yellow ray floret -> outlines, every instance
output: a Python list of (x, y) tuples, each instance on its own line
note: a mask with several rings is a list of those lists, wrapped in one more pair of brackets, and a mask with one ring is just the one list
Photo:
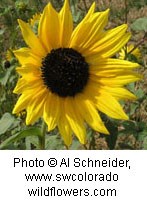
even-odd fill
[(137, 60), (139, 61), (141, 58), (141, 53), (138, 47), (136, 48), (133, 44), (129, 44), (131, 45), (128, 45), (122, 48), (120, 52), (119, 53), (119, 59), (127, 59), (128, 58), (128, 54), (129, 54), (133, 55), (136, 59)]

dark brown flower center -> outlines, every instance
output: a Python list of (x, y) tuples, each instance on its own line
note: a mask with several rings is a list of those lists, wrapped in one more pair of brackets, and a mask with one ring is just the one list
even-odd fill
[(86, 63), (85, 59), (80, 53), (75, 50), (71, 48), (59, 48), (53, 50), (49, 53), (47, 55), (42, 61), (42, 66), (41, 68), (42, 72), (42, 76), (44, 83), (51, 92), (56, 94), (61, 97), (74, 96), (78, 93), (82, 92), (84, 89), (88, 81), (89, 77), (89, 67), (88, 63)]

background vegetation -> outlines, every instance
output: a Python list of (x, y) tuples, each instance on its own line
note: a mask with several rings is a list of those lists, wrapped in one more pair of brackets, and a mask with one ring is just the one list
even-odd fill
[[(144, 79), (137, 83), (128, 85), (128, 89), (138, 96), (138, 101), (128, 102), (122, 102), (122, 105), (131, 119), (128, 121), (120, 121), (108, 118), (104, 115), (101, 115), (103, 118), (107, 127), (111, 133), (110, 136), (103, 135), (95, 132), (93, 132), (90, 128), (87, 135), (88, 141), (87, 145), (82, 146), (75, 137), (71, 149), (147, 149), (147, 69), (147, 17), (145, 17), (147, 13), (147, 0), (95, 0), (98, 12), (110, 7), (110, 20), (107, 28), (112, 28), (123, 23), (127, 23), (132, 34), (130, 42), (132, 44), (140, 49), (142, 56), (139, 60), (130, 53), (126, 58), (132, 61), (139, 62), (141, 66), (138, 72), (144, 75)], [(22, 47), (24, 44), (17, 21), (18, 18), (22, 19), (27, 22), (34, 14), (42, 11), (44, 7), (49, 1), (45, 0), (1, 0), (0, 3), (0, 149), (40, 149), (39, 130), (41, 123), (41, 119), (33, 126), (25, 127), (25, 111), (16, 116), (12, 115), (12, 110), (18, 97), (12, 93), (18, 79), (18, 75), (15, 70), (18, 63), (14, 56), (13, 57), (12, 49), (16, 49)], [(93, 0), (70, 0), (70, 3), (75, 25), (78, 24), (85, 15)], [(60, 138), (57, 130), (46, 134), (46, 149), (65, 149), (63, 142)], [(49, 0), (58, 11), (63, 4), (63, 0)], [(34, 25), (34, 30), (36, 30), (36, 25)]]

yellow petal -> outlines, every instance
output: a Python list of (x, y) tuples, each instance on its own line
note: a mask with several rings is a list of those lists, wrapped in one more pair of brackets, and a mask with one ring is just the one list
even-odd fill
[(99, 96), (96, 97), (97, 102), (96, 105), (98, 109), (99, 110), (109, 116), (116, 119), (122, 119), (127, 120), (128, 118), (128, 117), (122, 109), (121, 105), (119, 104), (117, 100), (108, 93), (103, 90), (100, 90), (99, 92)]
[(126, 85), (126, 84), (142, 79), (142, 75), (138, 74), (134, 72), (126, 73), (128, 72), (124, 73), (126, 72), (122, 73), (120, 73), (116, 75), (113, 75), (113, 74), (107, 77), (100, 77), (96, 75), (92, 75), (91, 73), (90, 78), (90, 79), (95, 82), (98, 82), (100, 84), (113, 87), (118, 86)]
[(104, 90), (109, 93), (114, 97), (119, 100), (128, 100), (128, 99), (132, 100), (136, 100), (137, 98), (137, 97), (126, 89), (125, 88), (115, 87), (110, 87), (104, 86), (100, 88), (104, 89)]
[[(134, 45), (133, 44), (129, 44), (131, 45), (124, 46), (119, 53), (119, 59), (125, 59), (126, 57), (126, 52), (128, 54), (130, 51), (132, 55), (133, 54), (138, 60), (141, 58), (141, 54), (139, 48), (134, 49)], [(132, 50), (133, 48), (133, 52)]]
[[(86, 35), (85, 37), (85, 34), (82, 38), (80, 45), (85, 51), (85, 47), (86, 48), (92, 47), (94, 43), (98, 42), (98, 41), (100, 38), (102, 32), (108, 21), (108, 19), (109, 9), (106, 10), (106, 11), (94, 14), (88, 22), (89, 23), (88, 28)], [(79, 36), (81, 35), (79, 34), (78, 34)]]
[(126, 33), (122, 38), (119, 39), (121, 39), (119, 43), (119, 44), (115, 42), (109, 47), (108, 48), (105, 44), (106, 47), (103, 48), (105, 49), (101, 51), (102, 55), (102, 57), (107, 58), (107, 57), (111, 57), (117, 53), (129, 40), (131, 36), (131, 35), (130, 33)]
[(28, 64), (30, 63), (35, 65), (36, 66), (41, 66), (41, 58), (40, 58), (34, 54), (32, 53), (31, 49), (27, 48), (23, 48), (13, 51), (16, 57), (19, 61), (20, 64), (23, 65)]
[(60, 36), (61, 40), (60, 40), (61, 42), (61, 46), (64, 47), (68, 47), (69, 45), (69, 41), (71, 37), (73, 29), (73, 23), (72, 16), (69, 5), (68, 0), (65, 0), (64, 5), (59, 14), (60, 21), (61, 27)]
[(83, 145), (84, 144), (86, 143), (86, 132), (83, 119), (82, 118), (79, 113), (79, 112), (74, 106), (74, 98), (70, 98), (68, 96), (65, 100), (65, 108), (66, 112), (65, 112), (66, 114), (65, 115), (67, 119), (72, 130)]
[(86, 22), (86, 24), (84, 21), (81, 27), (77, 33), (72, 39), (70, 44), (69, 47), (74, 49), (80, 52), (81, 53), (82, 53), (82, 49), (84, 48), (81, 48), (81, 44), (85, 36), (85, 34), (88, 34), (89, 30), (89, 23)]
[(44, 113), (43, 115), (44, 119), (48, 126), (48, 131), (49, 131), (53, 130), (56, 126), (60, 116), (61, 107), (60, 104), (61, 106), (61, 101), (58, 96), (54, 95), (56, 94), (49, 93), (46, 100), (44, 107)]
[(101, 84), (90, 79), (89, 78), (87, 86), (85, 86), (85, 88), (83, 92), (84, 96), (88, 98), (86, 99), (92, 100), (94, 104), (95, 102), (95, 96), (99, 95), (99, 90), (101, 86)]
[(48, 38), (48, 32), (49, 34), (48, 25), (48, 19), (47, 21), (48, 15), (48, 11), (49, 13), (48, 8), (48, 4), (44, 9), (40, 19), (39, 21), (38, 30), (38, 35), (40, 40), (45, 48), (46, 48), (46, 49), (48, 53), (51, 49), (50, 42)]
[(30, 64), (26, 64), (26, 65), (21, 67), (17, 67), (16, 70), (21, 76), (25, 76), (27, 78), (25, 79), (30, 79), (30, 76), (39, 77), (40, 79), (41, 74), (41, 70), (37, 67), (34, 65)]
[(20, 78), (17, 83), (13, 91), (13, 93), (19, 94), (22, 93), (23, 89), (24, 91), (26, 86), (26, 81), (22, 78)]
[(97, 69), (105, 69), (103, 70), (111, 69), (109, 70), (114, 69), (126, 69), (124, 70), (129, 69), (127, 70), (133, 69), (139, 67), (139, 64), (130, 62), (131, 61), (117, 59), (111, 58), (105, 58), (107, 59), (100, 58), (96, 56), (90, 56), (86, 58), (86, 60), (92, 67), (94, 66), (99, 68)]
[(29, 101), (31, 100), (32, 96), (32, 94), (22, 94), (19, 98), (16, 104), (15, 105), (12, 113), (15, 114), (16, 114), (27, 108), (28, 104), (29, 106)]
[(26, 77), (28, 76), (23, 76), (23, 77), (19, 79), (15, 88), (13, 91), (13, 93), (19, 94), (23, 93), (27, 94), (26, 93), (30, 94), (35, 95), (35, 92), (37, 92), (43, 89), (46, 89), (46, 87), (45, 87), (43, 82), (42, 79), (38, 78), (34, 79), (36, 78), (30, 76)]
[(61, 135), (63, 138), (65, 145), (69, 147), (71, 145), (72, 141), (72, 132), (71, 127), (70, 127), (68, 122), (66, 118), (65, 119), (65, 114), (63, 113), (65, 113), (63, 109), (62, 110), (62, 114), (58, 123), (58, 127)]
[(109, 10), (104, 11), (106, 12), (98, 12), (94, 14), (86, 21), (84, 21), (81, 25), (80, 29), (77, 31), (76, 36), (72, 36), (72, 41), (71, 39), (70, 47), (77, 49), (81, 52), (84, 51), (96, 42), (98, 41), (105, 26), (108, 20), (108, 16)]
[(28, 64), (25, 65), (21, 67), (17, 67), (16, 70), (22, 77), (24, 81), (25, 79), (25, 87), (23, 88), (27, 88), (24, 90), (27, 90), (34, 89), (38, 87), (39, 88), (47, 88), (44, 85), (44, 84), (43, 80), (41, 76), (42, 74), (39, 68), (34, 65)]
[(44, 88), (41, 92), (40, 90), (35, 96), (34, 95), (30, 101), (29, 106), (28, 104), (27, 110), (26, 125), (28, 125), (32, 124), (40, 118), (43, 114), (44, 104), (46, 100), (46, 91)]
[(41, 17), (39, 24), (38, 33), (39, 37), (41, 40), (44, 46), (47, 48), (48, 52), (52, 49), (55, 49), (60, 47), (60, 31), (59, 16), (57, 12), (54, 9), (51, 4), (50, 2), (45, 8)]
[(46, 52), (43, 46), (38, 38), (33, 32), (28, 24), (23, 21), (19, 19), (18, 22), (21, 29), (22, 34), (24, 39), (28, 46), (32, 49), (34, 53), (43, 57), (46, 55)]
[(75, 98), (76, 105), (74, 106), (77, 108), (81, 115), (88, 124), (95, 130), (102, 133), (109, 134), (107, 129), (106, 128), (99, 115), (97, 111), (91, 101), (87, 99), (82, 95), (78, 96), (78, 94)]
[(78, 47), (78, 43), (80, 43), (81, 38), (82, 38), (88, 33), (84, 33), (90, 28), (88, 26), (90, 25), (86, 23), (93, 14), (95, 9), (95, 1), (91, 6), (88, 12), (84, 18), (78, 25), (74, 30), (72, 34), (71, 40), (70, 43), (70, 47), (76, 46), (76, 42)]
[(121, 60), (125, 59), (126, 55), (125, 48), (124, 46), (119, 53), (119, 59), (123, 59)]
[[(95, 59), (95, 61), (92, 57), (89, 63), (91, 65), (90, 69), (90, 73), (101, 77), (109, 77), (118, 75), (119, 77), (119, 74), (132, 73), (132, 70), (140, 66), (136, 63), (132, 63), (128, 61), (116, 59), (102, 59), (102, 61), (99, 61)], [(93, 64), (92, 62), (93, 59)]]
[(99, 41), (94, 44), (89, 51), (85, 51), (84, 54), (87, 58), (87, 56), (91, 56), (92, 54), (96, 54), (96, 56), (100, 56), (104, 58), (107, 58), (112, 56), (122, 48), (128, 41), (131, 35), (129, 34), (131, 33), (126, 33), (127, 27), (128, 26), (124, 24), (111, 30), (109, 30), (102, 35), (105, 37), (101, 37)]
[[(139, 48), (137, 48), (133, 50), (131, 54), (133, 54), (136, 58), (140, 59), (142, 56), (140, 51)], [(129, 51), (129, 52), (133, 49), (133, 45), (131, 50), (130, 48)]]

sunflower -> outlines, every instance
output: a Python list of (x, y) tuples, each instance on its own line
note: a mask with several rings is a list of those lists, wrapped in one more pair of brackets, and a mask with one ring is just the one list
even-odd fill
[(4, 68), (7, 69), (11, 66), (12, 59), (15, 57), (13, 52), (11, 48), (9, 48), (6, 52), (5, 58), (6, 60), (4, 62)]
[(94, 130), (105, 134), (109, 133), (100, 117), (99, 112), (102, 112), (115, 119), (129, 119), (118, 102), (122, 99), (135, 99), (136, 97), (122, 86), (140, 79), (142, 77), (132, 70), (138, 66), (138, 64), (123, 60), (111, 58), (117, 52), (126, 44), (130, 37), (130, 33), (126, 32), (127, 28), (126, 23), (111, 30), (104, 30), (107, 23), (109, 10), (101, 12), (94, 12), (95, 8), (95, 3), (93, 3), (84, 19), (79, 23), (77, 27), (73, 28), (73, 24), (71, 12), (69, 6), (68, 0), (65, 0), (63, 7), (59, 13), (54, 9), (50, 3), (45, 8), (39, 21), (38, 32), (36, 36), (27, 23), (19, 19), (18, 21), (20, 26), (23, 38), (28, 46), (14, 51), (15, 55), (18, 59), (21, 66), (16, 69), (21, 76), (13, 92), (21, 95), (20, 96), (13, 110), (13, 113), (18, 113), (25, 109), (27, 110), (26, 123), (28, 125), (33, 124), (38, 118), (43, 117), (44, 120), (48, 127), (48, 131), (52, 131), (57, 126), (66, 146), (69, 146), (72, 142), (72, 137), (74, 133), (82, 144), (86, 144), (86, 128), (87, 124)]
[(124, 46), (119, 53), (119, 59), (126, 59), (130, 60), (130, 59), (135, 61), (137, 61), (135, 62), (140, 61), (141, 57), (141, 53), (138, 47), (136, 48), (135, 49), (133, 44), (129, 44), (131, 45)]
[(9, 48), (6, 52), (6, 59), (7, 61), (11, 61), (12, 58), (14, 58), (14, 56), (13, 52), (11, 48)]
[(30, 18), (28, 22), (30, 25), (30, 26), (34, 27), (37, 23), (38, 24), (39, 21), (41, 17), (41, 13), (37, 13), (35, 14)]

